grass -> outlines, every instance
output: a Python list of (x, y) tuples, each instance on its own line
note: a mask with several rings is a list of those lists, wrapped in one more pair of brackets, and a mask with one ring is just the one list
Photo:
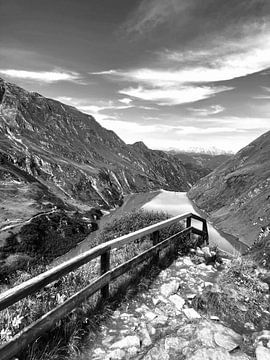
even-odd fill
[(193, 306), (198, 309), (203, 311), (211, 315), (217, 316), (237, 332), (244, 335), (244, 349), (249, 355), (253, 355), (254, 349), (252, 335), (255, 331), (259, 331), (270, 328), (270, 314), (269, 291), (267, 284), (259, 280), (259, 273), (265, 273), (266, 269), (261, 269), (250, 255), (245, 255), (237, 258), (231, 262), (229, 266), (221, 272), (217, 282), (217, 286), (213, 289), (207, 289), (193, 300)]
[[(153, 277), (157, 270), (151, 267), (151, 262), (148, 261), (117, 279), (111, 286), (112, 300), (108, 303), (101, 303), (98, 293), (78, 307), (56, 324), (55, 328), (32, 344), (19, 355), (20, 360), (49, 360), (64, 359), (77, 353), (85, 334), (93, 338), (98, 331), (100, 322), (112, 310), (109, 310), (127, 294), (131, 294), (140, 282), (141, 276), (146, 274), (145, 279), (149, 279)], [(99, 276), (99, 265), (98, 261), (92, 261), (62, 278), (54, 284), (46, 287), (41, 291), (26, 298), (11, 306), (0, 313), (0, 328), (2, 328), (0, 339), (2, 343), (6, 342), (19, 331), (84, 287)], [(93, 246), (169, 218), (166, 214), (140, 211), (135, 211), (113, 221), (105, 226), (97, 237)], [(115, 267), (140, 253), (152, 245), (150, 237), (148, 236), (124, 246), (111, 254), (111, 266)], [(161, 240), (182, 229), (182, 225), (178, 224), (161, 231)], [(177, 249), (185, 253), (192, 244), (190, 238), (186, 237), (181, 240), (181, 249)], [(16, 284), (24, 281), (26, 276), (33, 276), (45, 269), (37, 268), (29, 274), (21, 273), (20, 277), (16, 280)], [(144, 279), (144, 285), (148, 281)]]

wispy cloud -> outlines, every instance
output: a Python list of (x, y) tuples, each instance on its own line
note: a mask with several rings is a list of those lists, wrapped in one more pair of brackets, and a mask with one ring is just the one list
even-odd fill
[(204, 99), (208, 98), (220, 92), (231, 90), (233, 88), (222, 86), (211, 87), (205, 86), (193, 86), (171, 87), (158, 88), (148, 89), (141, 86), (135, 88), (129, 88), (120, 90), (119, 93), (144, 100), (151, 101), (157, 103), (158, 105), (165, 106), (177, 105), (182, 104), (194, 102)]
[(109, 75), (113, 74), (117, 72), (116, 70), (110, 69), (111, 70), (107, 70), (96, 72), (89, 72), (90, 75)]
[(152, 29), (161, 24), (169, 18), (170, 18), (172, 14), (178, 14), (186, 10), (190, 5), (192, 1), (174, 0), (143, 0), (138, 7), (134, 12), (129, 20), (126, 24), (125, 28), (129, 32), (142, 32), (148, 29)]
[(132, 99), (128, 98), (121, 98), (123, 99), (119, 99), (118, 101), (127, 105), (129, 105), (132, 101)]
[(52, 83), (62, 81), (79, 82), (80, 80), (80, 76), (78, 73), (69, 71), (32, 71), (12, 69), (0, 69), (0, 73), (8, 77), (19, 79), (31, 80), (36, 81), (47, 83)]
[(110, 110), (122, 110), (131, 108), (134, 106), (128, 104), (124, 105), (118, 105), (114, 103), (116, 102), (110, 101), (106, 101), (92, 103), (89, 102), (89, 100), (83, 99), (74, 98), (65, 96), (55, 97), (56, 100), (75, 107), (82, 112), (86, 113), (93, 116), (99, 121), (111, 119), (116, 119), (116, 116), (111, 114), (104, 113), (103, 111)]
[(219, 105), (212, 105), (206, 108), (188, 108), (189, 111), (200, 116), (204, 116), (215, 115), (224, 111), (225, 109), (223, 106)]

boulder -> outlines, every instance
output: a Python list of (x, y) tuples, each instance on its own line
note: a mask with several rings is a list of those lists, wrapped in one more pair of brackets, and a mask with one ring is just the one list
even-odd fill
[(171, 295), (176, 293), (179, 288), (180, 284), (180, 282), (176, 280), (174, 280), (170, 282), (162, 285), (160, 289), (161, 294), (167, 298)]
[(123, 349), (133, 347), (140, 347), (140, 339), (138, 336), (134, 335), (132, 336), (127, 336), (124, 338), (112, 344), (111, 347), (113, 349)]
[(185, 303), (185, 300), (180, 296), (176, 294), (169, 296), (169, 300), (174, 304), (177, 309), (178, 310), (182, 310), (183, 307)]

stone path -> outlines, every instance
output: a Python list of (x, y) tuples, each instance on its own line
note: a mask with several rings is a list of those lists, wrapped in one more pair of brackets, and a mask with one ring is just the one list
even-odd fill
[[(244, 360), (253, 359), (241, 351), (242, 336), (223, 324), (215, 317), (208, 318), (204, 315), (198, 313), (192, 306), (192, 299), (206, 287), (215, 287), (215, 280), (219, 271), (211, 265), (203, 263), (197, 265), (193, 263), (189, 257), (182, 257), (177, 260), (167, 269), (161, 272), (148, 290), (137, 295), (131, 300), (122, 304), (102, 327), (101, 332), (92, 347), (84, 351), (80, 358), (82, 360), (90, 359), (95, 360), (131, 359), (142, 360), (180, 360), (184, 359), (195, 360)], [(270, 358), (264, 356), (258, 359), (266, 360)]]

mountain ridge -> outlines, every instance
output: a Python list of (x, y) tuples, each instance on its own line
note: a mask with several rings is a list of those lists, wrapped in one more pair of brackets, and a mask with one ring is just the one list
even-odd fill
[(211, 173), (196, 183), (188, 193), (189, 198), (201, 209), (206, 212), (217, 227), (224, 231), (232, 234), (238, 236), (240, 240), (245, 242), (250, 245), (254, 242), (262, 226), (268, 225), (270, 214), (270, 194), (269, 190), (270, 180), (270, 131), (268, 131), (242, 149), (226, 162), (222, 164)]

